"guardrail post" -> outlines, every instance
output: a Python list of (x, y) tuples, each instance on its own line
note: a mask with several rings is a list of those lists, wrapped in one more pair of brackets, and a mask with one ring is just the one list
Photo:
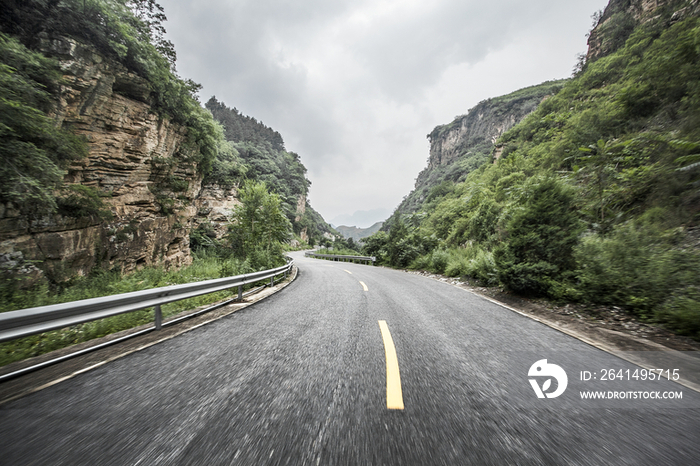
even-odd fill
[(161, 305), (156, 305), (154, 310), (155, 316), (155, 326), (156, 330), (160, 330), (162, 326), (162, 316)]
[[(4, 312), (0, 313), (0, 342), (10, 341), (19, 338), (88, 322), (115, 315), (142, 310), (148, 313), (151, 308), (154, 313), (154, 329), (161, 329), (164, 323), (162, 305), (188, 298), (225, 290), (232, 290), (238, 286), (238, 298), (242, 300), (244, 284), (263, 281), (255, 277), (269, 277), (271, 273), (288, 276), (294, 261), (290, 260), (287, 267), (279, 267), (250, 274), (243, 274), (236, 276), (130, 292), (115, 295)], [(273, 286), (276, 278), (272, 276), (271, 282)]]
[(274, 274), (271, 278), (271, 281), (270, 286), (273, 287), (274, 285)]

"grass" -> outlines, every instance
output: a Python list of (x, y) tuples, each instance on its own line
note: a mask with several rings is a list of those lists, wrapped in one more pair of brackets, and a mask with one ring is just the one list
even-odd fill
[[(177, 270), (166, 271), (160, 268), (150, 267), (144, 268), (129, 275), (123, 275), (117, 272), (100, 272), (75, 280), (58, 290), (52, 290), (45, 283), (28, 290), (10, 290), (5, 283), (0, 291), (0, 295), (4, 298), (0, 304), (0, 311), (4, 312), (12, 310), (68, 302), (141, 290), (237, 275), (254, 271), (247, 262), (232, 258), (223, 258), (212, 253), (203, 252), (195, 255), (194, 261), (190, 266)], [(146, 309), (94, 321), (66, 328), (0, 343), (0, 366), (107, 335), (155, 321), (153, 309)], [(188, 310), (210, 304), (235, 296), (238, 290), (235, 288), (162, 305), (163, 319)]]

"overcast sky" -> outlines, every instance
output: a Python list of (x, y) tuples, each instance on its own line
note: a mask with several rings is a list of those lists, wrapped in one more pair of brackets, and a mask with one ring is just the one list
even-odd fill
[(299, 153), (311, 179), (310, 204), (330, 222), (365, 227), (388, 216), (414, 186), (416, 175), (425, 167), (430, 150), (426, 136), (436, 126), (448, 123), (481, 101), (549, 80), (570, 77), (577, 55), (586, 51), (586, 34), (591, 26), (591, 14), (606, 7), (606, 0), (158, 0), (166, 12), (168, 37), (176, 46), (178, 74), (204, 85), (200, 95), (203, 103), (212, 96), (280, 132), (288, 150)]

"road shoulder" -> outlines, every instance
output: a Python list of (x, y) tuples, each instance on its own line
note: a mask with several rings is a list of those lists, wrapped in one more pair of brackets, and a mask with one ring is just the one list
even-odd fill
[(622, 312), (619, 308), (612, 307), (587, 309), (583, 306), (571, 305), (557, 306), (542, 300), (530, 300), (505, 293), (495, 288), (478, 287), (457, 279), (420, 271), (408, 271), (404, 272), (427, 277), (457, 287), (519, 314), (537, 321), (586, 343), (646, 369), (679, 369), (683, 376), (679, 383), (700, 393), (700, 343), (688, 338), (673, 334), (665, 329), (636, 321)]

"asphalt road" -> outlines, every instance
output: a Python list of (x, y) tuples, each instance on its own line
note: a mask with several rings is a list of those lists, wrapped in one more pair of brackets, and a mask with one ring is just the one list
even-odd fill
[[(688, 465), (700, 463), (700, 394), (671, 381), (673, 367), (665, 368), (662, 380), (648, 380), (651, 375), (637, 367), (539, 323), (448, 284), (390, 269), (312, 259), (294, 254), (300, 272), (296, 281), (279, 293), (227, 317), (0, 407), (0, 465), (260, 465), (264, 464), (361, 465), (573, 464)], [(386, 346), (378, 321), (385, 321), (396, 351), (403, 409), (388, 409)], [(569, 382), (560, 397), (545, 396), (560, 391), (561, 378), (534, 375), (542, 358), (561, 367)], [(621, 392), (626, 399), (582, 400), (581, 391)], [(683, 399), (653, 400), (645, 396), (680, 392)], [(546, 398), (538, 398), (533, 379)]]

